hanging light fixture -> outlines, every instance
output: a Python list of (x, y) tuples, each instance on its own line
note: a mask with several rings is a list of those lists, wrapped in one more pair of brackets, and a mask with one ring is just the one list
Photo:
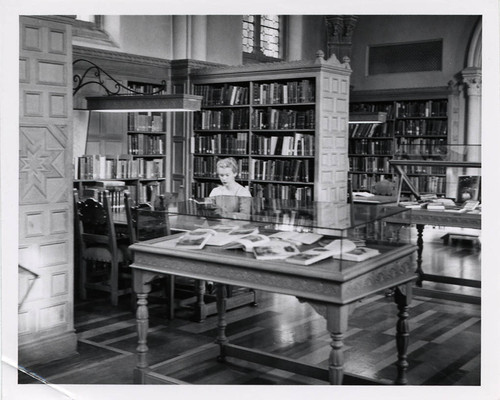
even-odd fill
[(387, 116), (387, 112), (353, 112), (349, 114), (349, 124), (378, 124), (386, 122)]
[[(79, 64), (83, 64), (87, 65), (87, 69), (81, 74), (75, 74), (73, 78), (75, 85), (73, 89), (74, 96), (81, 88), (90, 84), (96, 84), (102, 87), (107, 94), (103, 96), (94, 96), (86, 97), (87, 103), (87, 110), (101, 112), (142, 112), (146, 111), (167, 112), (180, 111), (187, 112), (200, 110), (202, 97), (189, 94), (165, 94), (166, 90), (166, 82), (162, 81), (160, 88), (150, 93), (144, 93), (137, 91), (122, 84), (101, 68), (90, 61), (83, 59), (78, 59), (73, 62), (73, 66)], [(114, 87), (111, 90), (109, 84)]]

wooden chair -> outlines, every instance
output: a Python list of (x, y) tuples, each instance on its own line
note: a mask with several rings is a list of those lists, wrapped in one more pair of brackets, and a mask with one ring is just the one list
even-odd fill
[[(168, 216), (164, 211), (166, 208), (166, 202), (164, 194), (157, 197), (154, 203), (158, 209), (154, 209), (149, 203), (143, 203), (134, 205), (129, 192), (125, 190), (124, 195), (124, 201), (129, 235), (133, 243), (146, 240), (167, 236), (171, 234)], [(175, 301), (174, 296), (175, 276), (168, 276), (158, 280), (161, 282), (166, 282), (166, 284), (160, 284), (162, 293), (168, 305), (168, 319), (174, 319)]]
[(75, 236), (79, 275), (79, 295), (82, 300), (87, 300), (87, 290), (91, 289), (110, 293), (112, 305), (117, 306), (119, 297), (132, 292), (130, 273), (126, 268), (130, 261), (127, 249), (129, 242), (120, 243), (117, 239), (111, 211), (109, 192), (105, 190), (100, 192), (101, 202), (91, 197), (80, 201), (77, 189), (74, 193)]

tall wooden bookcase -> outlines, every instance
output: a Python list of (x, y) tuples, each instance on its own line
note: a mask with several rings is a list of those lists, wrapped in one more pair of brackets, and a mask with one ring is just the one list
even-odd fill
[[(350, 172), (353, 190), (371, 190), (374, 184), (384, 179), (396, 180), (396, 173), (389, 164), (389, 160), (414, 159), (439, 159), (451, 144), (461, 143), (457, 110), (453, 105), (458, 103), (447, 88), (387, 92), (380, 94), (354, 94), (351, 99), (350, 110), (352, 114), (359, 112), (387, 112), (387, 118), (385, 123), (370, 126), (369, 124), (350, 124), (349, 153)], [(407, 167), (406, 173), (414, 186), (422, 193), (435, 193), (441, 196), (448, 195), (447, 169), (442, 167)]]
[(220, 183), (214, 171), (217, 159), (232, 156), (239, 162), (241, 171), (239, 181), (250, 189), (253, 196), (261, 196), (269, 198), (329, 201), (343, 201), (347, 200), (348, 144), (348, 114), (350, 69), (348, 65), (340, 63), (334, 56), (328, 60), (324, 60), (322, 52), (318, 52), (318, 59), (310, 61), (284, 62), (248, 65), (239, 67), (221, 67), (198, 70), (192, 74), (193, 92), (204, 97), (201, 112), (195, 113), (191, 141), (191, 195), (197, 197), (207, 196), (212, 188)]
[[(168, 152), (167, 141), (167, 112), (131, 112), (129, 113), (92, 113), (90, 118), (89, 137), (87, 143), (87, 153), (75, 161), (75, 186), (80, 189), (87, 187), (94, 187), (97, 181), (106, 180), (112, 187), (113, 181), (123, 182), (130, 191), (133, 199), (138, 203), (150, 201), (153, 195), (166, 192)], [(149, 83), (130, 81), (126, 85), (135, 91), (147, 94), (160, 91), (161, 86)]]

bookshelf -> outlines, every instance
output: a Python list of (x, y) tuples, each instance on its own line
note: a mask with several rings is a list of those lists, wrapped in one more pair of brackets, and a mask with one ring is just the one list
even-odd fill
[[(97, 113), (98, 122), (94, 128), (101, 136), (98, 140), (106, 142), (107, 147), (87, 146), (89, 153), (75, 159), (75, 175), (74, 186), (79, 189), (82, 196), (86, 188), (88, 194), (105, 188), (116, 194), (113, 198), (113, 207), (123, 207), (123, 199), (122, 192), (126, 189), (130, 191), (132, 199), (137, 203), (150, 202), (157, 195), (166, 192), (167, 144), (167, 117), (165, 112), (135, 112), (112, 114)], [(152, 94), (164, 94), (164, 86), (155, 84), (128, 81), (126, 85), (137, 93)], [(114, 147), (109, 146), (109, 143), (115, 143)], [(91, 133), (88, 138), (93, 138)]]
[(222, 67), (198, 70), (192, 74), (193, 94), (203, 95), (202, 110), (194, 115), (191, 148), (192, 175), (190, 184), (192, 197), (206, 197), (219, 182), (214, 169), (218, 158), (234, 157), (240, 165), (239, 183), (248, 187), (254, 197), (307, 201), (313, 200), (332, 201), (344, 201), (347, 197), (347, 131), (349, 84), (350, 69), (333, 57), (326, 61), (320, 53), (317, 60), (248, 65), (239, 67)]
[[(412, 93), (408, 93), (408, 98), (404, 98), (404, 93), (400, 92), (392, 100), (386, 99), (377, 100), (372, 98), (368, 101), (359, 100), (355, 98), (350, 105), (351, 116), (361, 112), (385, 112), (387, 116), (386, 122), (380, 124), (358, 123), (351, 123), (349, 127), (349, 154), (350, 174), (354, 191), (370, 190), (374, 184), (384, 179), (397, 180), (397, 175), (389, 162), (393, 160), (413, 159), (417, 158), (431, 160), (442, 157), (450, 142), (449, 98), (447, 93), (429, 93), (427, 98), (425, 93), (421, 93), (417, 96)], [(447, 188), (446, 169), (442, 167), (424, 168), (417, 166), (411, 166), (406, 170), (409, 180), (424, 193), (434, 193), (440, 196), (446, 195)], [(409, 194), (411, 190), (404, 184), (403, 189), (403, 194)]]

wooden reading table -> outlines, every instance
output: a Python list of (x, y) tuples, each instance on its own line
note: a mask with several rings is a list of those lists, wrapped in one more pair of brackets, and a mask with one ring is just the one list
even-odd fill
[[(134, 277), (134, 289), (137, 295), (138, 360), (134, 373), (134, 383), (185, 383), (165, 373), (171, 365), (172, 371), (197, 360), (196, 349), (189, 353), (152, 366), (148, 365), (148, 294), (151, 289), (151, 282), (159, 276), (167, 274), (217, 282), (217, 337), (213, 346), (217, 350), (219, 362), (224, 362), (226, 357), (235, 357), (312, 377), (335, 384), (373, 384), (377, 382), (362, 377), (344, 374), (343, 338), (348, 326), (349, 316), (361, 299), (389, 288), (396, 288), (394, 297), (398, 311), (396, 340), (398, 356), (396, 384), (407, 384), (407, 348), (409, 339), (408, 310), (411, 299), (413, 282), (416, 278), (414, 261), (416, 245), (381, 242), (378, 247), (380, 254), (367, 260), (359, 262), (342, 261), (331, 258), (308, 266), (293, 265), (282, 260), (270, 261), (256, 260), (251, 252), (225, 250), (214, 246), (206, 246), (200, 250), (189, 250), (172, 247), (167, 241), (175, 240), (178, 235), (166, 237), (135, 244), (130, 247), (136, 253), (132, 266)], [(232, 285), (294, 296), (309, 303), (326, 320), (331, 339), (328, 368), (322, 368), (287, 358), (230, 344), (225, 334), (226, 324), (226, 285)], [(161, 366), (162, 375), (154, 370)]]

